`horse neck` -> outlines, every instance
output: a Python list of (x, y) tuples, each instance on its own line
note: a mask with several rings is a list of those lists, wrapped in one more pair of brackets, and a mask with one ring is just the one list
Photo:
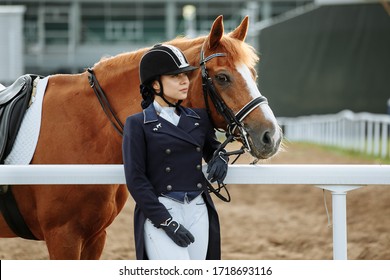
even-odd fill
[(128, 115), (141, 111), (141, 105), (140, 107), (141, 97), (139, 91), (139, 76), (138, 65), (143, 52), (143, 50), (137, 52), (121, 54), (109, 59), (104, 60), (95, 65), (94, 69), (96, 76), (110, 103), (114, 111), (122, 122), (124, 123)]

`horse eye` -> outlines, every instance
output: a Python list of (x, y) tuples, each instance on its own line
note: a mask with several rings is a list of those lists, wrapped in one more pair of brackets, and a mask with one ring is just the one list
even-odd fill
[(225, 85), (229, 83), (230, 81), (229, 77), (225, 74), (219, 74), (215, 76), (215, 80), (221, 85)]

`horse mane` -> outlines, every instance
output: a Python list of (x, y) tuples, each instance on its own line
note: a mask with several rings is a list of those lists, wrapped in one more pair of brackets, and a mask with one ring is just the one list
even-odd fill
[[(231, 37), (228, 35), (224, 35), (221, 39), (220, 44), (217, 51), (225, 52), (230, 54), (233, 62), (240, 62), (250, 67), (255, 67), (259, 60), (259, 57), (253, 47), (244, 42)], [(94, 68), (104, 67), (104, 69), (112, 71), (118, 70), (118, 65), (129, 65), (129, 69), (133, 68), (138, 68), (138, 63), (145, 51), (151, 47), (148, 47), (130, 52), (125, 52), (114, 56), (102, 57), (94, 66)], [(206, 35), (198, 38), (191, 39), (184, 37), (178, 37), (170, 41), (165, 42), (163, 43), (175, 45), (186, 53), (187, 59), (190, 61), (199, 61), (200, 57), (199, 56), (200, 49), (207, 37)], [(199, 49), (198, 51), (186, 51), (194, 48)]]
[(127, 63), (132, 60), (140, 60), (140, 59), (144, 52), (142, 51), (143, 49), (139, 50), (138, 50), (130, 52), (126, 52), (118, 54), (114, 56), (103, 56), (99, 61), (94, 64), (94, 67), (100, 67), (103, 63), (105, 67), (107, 67), (121, 65)]

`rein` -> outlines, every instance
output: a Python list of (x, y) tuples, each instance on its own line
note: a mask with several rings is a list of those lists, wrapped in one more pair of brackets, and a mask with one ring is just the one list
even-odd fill
[(123, 136), (123, 130), (124, 126), (123, 124), (115, 114), (109, 102), (105, 93), (98, 82), (97, 78), (96, 77), (92, 68), (88, 68), (87, 70), (89, 73), (88, 79), (91, 87), (94, 91), (106, 115), (116, 131), (117, 131), (120, 136)]

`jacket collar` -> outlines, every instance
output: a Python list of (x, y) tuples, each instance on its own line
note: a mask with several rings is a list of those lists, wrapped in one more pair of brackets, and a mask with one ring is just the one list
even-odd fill
[[(147, 108), (143, 110), (144, 118), (144, 124), (155, 122), (159, 121), (158, 120), (158, 116), (153, 104), (152, 102)], [(192, 109), (181, 106), (179, 106), (178, 109), (180, 110), (181, 114), (183, 114), (188, 117), (198, 119), (200, 119), (200, 116), (194, 111)]]

